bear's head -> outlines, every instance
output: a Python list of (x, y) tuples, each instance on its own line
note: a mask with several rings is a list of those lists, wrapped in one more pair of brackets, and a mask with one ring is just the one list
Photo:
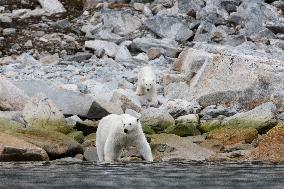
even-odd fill
[(141, 125), (139, 119), (128, 114), (122, 114), (124, 115), (120, 115), (122, 116), (122, 121), (121, 119), (122, 123), (123, 131), (125, 134), (129, 134), (133, 132), (139, 128), (137, 127), (141, 127)]
[(145, 89), (145, 90), (149, 92), (149, 91), (153, 90), (154, 86), (156, 82), (155, 79), (143, 79), (143, 85)]

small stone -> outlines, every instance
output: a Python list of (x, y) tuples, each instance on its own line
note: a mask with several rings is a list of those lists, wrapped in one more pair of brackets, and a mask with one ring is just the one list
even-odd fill
[(151, 60), (161, 57), (159, 56), (161, 56), (161, 52), (157, 49), (155, 48), (151, 48), (147, 51), (147, 55), (150, 61)]
[(84, 152), (84, 159), (87, 161), (98, 161), (97, 151), (95, 147), (87, 147)]
[(60, 1), (56, 0), (38, 0), (43, 9), (52, 14), (61, 13), (66, 12), (66, 10), (63, 5), (62, 5)]
[(44, 54), (46, 55), (42, 55), (40, 58), (40, 63), (43, 64), (48, 64), (46, 65), (53, 64), (58, 64), (59, 62), (59, 55), (57, 54), (52, 55), (50, 54)]
[(26, 47), (32, 47), (33, 45), (31, 40), (29, 40), (23, 45)]
[(5, 28), (4, 30), (3, 28), (3, 32), (2, 30), (4, 37), (6, 35), (10, 35), (16, 33), (16, 29), (14, 28)]

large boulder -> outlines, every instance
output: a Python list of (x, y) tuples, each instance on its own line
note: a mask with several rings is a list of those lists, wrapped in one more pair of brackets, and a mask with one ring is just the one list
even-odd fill
[(49, 99), (53, 101), (58, 108), (63, 114), (68, 115), (77, 115), (91, 119), (100, 119), (105, 116), (111, 113), (121, 114), (123, 112), (120, 106), (116, 104), (88, 95), (77, 92), (66, 90), (55, 86), (51, 83), (46, 81), (34, 80), (24, 80), (20, 81), (12, 81), (15, 85), (26, 92), (31, 97), (39, 93), (44, 93)]
[(104, 10), (103, 12), (102, 10), (103, 23), (105, 27), (107, 27), (112, 28), (113, 32), (120, 35), (127, 35), (133, 32), (138, 29), (139, 29), (142, 24), (139, 18), (131, 14), (130, 12), (124, 11)]
[(276, 107), (275, 106), (272, 102), (268, 102), (256, 107), (256, 108), (247, 112), (239, 113), (233, 116), (224, 119), (223, 124), (224, 127), (237, 128), (253, 128), (257, 129), (260, 133), (264, 133), (268, 130), (275, 126), (277, 123), (275, 116)]
[(195, 144), (189, 139), (187, 138), (183, 138), (173, 134), (153, 134), (155, 135), (150, 135), (151, 141), (150, 145), (151, 145), (152, 150), (155, 161), (156, 160), (168, 161), (173, 160), (193, 160), (200, 161), (208, 159), (211, 156), (215, 154), (213, 151), (206, 149)]
[(62, 5), (60, 1), (56, 0), (38, 0), (38, 1), (44, 10), (51, 14), (61, 13), (66, 12), (66, 10), (63, 5)]
[(36, 96), (35, 96), (26, 104), (24, 109), (23, 112), (23, 116), (26, 122), (28, 127), (29, 127), (52, 130), (64, 133), (66, 134), (71, 132), (72, 128), (68, 125), (63, 115), (56, 106), (51, 100), (47, 98), (47, 96), (42, 93), (41, 93)]
[(82, 153), (83, 153), (83, 149), (82, 146), (71, 137), (56, 131), (51, 131), (40, 129), (20, 129), (12, 133), (12, 135), (20, 138), (26, 141), (42, 148), (46, 151), (50, 159), (56, 159), (64, 157), (72, 157), (77, 154)]
[(194, 33), (190, 29), (188, 25), (186, 25), (180, 21), (177, 17), (162, 15), (157, 15), (147, 19), (145, 22), (146, 27), (156, 34), (160, 37), (173, 39), (179, 41), (185, 41), (192, 37)]
[(119, 103), (124, 111), (127, 109), (131, 109), (137, 112), (140, 112), (141, 110), (141, 104), (139, 96), (136, 95), (133, 91), (124, 89), (116, 89), (118, 90), (114, 91), (111, 101), (115, 103)]
[(283, 122), (278, 125), (272, 129), (266, 134), (262, 137), (257, 147), (252, 153), (252, 158), (255, 159), (264, 161), (283, 162), (284, 162), (284, 139), (283, 141), (284, 135), (284, 124)]
[(0, 77), (0, 110), (9, 111), (19, 111), (23, 110), (24, 106), (28, 100), (29, 98), (25, 92), (17, 87), (12, 83), (3, 77)]
[(175, 121), (175, 125), (172, 126), (167, 128), (165, 131), (166, 133), (171, 134), (175, 134), (182, 137), (199, 135), (201, 134), (197, 127), (198, 127), (199, 123), (199, 119), (198, 115), (194, 114), (189, 114), (187, 115), (178, 117)]
[(178, 53), (179, 52), (181, 51), (177, 43), (177, 42), (174, 41), (166, 38), (162, 39), (148, 38), (144, 37), (142, 38), (137, 38), (133, 40), (132, 47), (135, 49), (137, 49), (147, 53), (150, 48), (154, 48), (158, 49), (161, 53), (162, 54), (169, 57), (176, 57)]
[(169, 127), (173, 126), (175, 123), (175, 121), (173, 117), (168, 113), (166, 109), (162, 108), (156, 108), (150, 107), (152, 108), (145, 109), (141, 111), (141, 119), (140, 119), (143, 126), (144, 127), (149, 127), (155, 131), (156, 132), (162, 132)]
[(283, 80), (284, 76), (283, 65), (284, 57), (280, 54), (273, 55), (254, 50), (245, 50), (241, 48), (231, 48), (227, 46), (196, 44), (194, 48), (187, 48), (183, 51), (175, 64), (174, 68), (179, 71), (185, 78), (187, 82), (175, 82), (168, 84), (165, 88), (165, 94), (170, 98), (181, 98), (190, 101), (195, 98), (201, 106), (205, 107), (213, 104), (217, 105), (220, 104), (226, 107), (236, 107), (240, 109), (251, 109), (270, 100), (271, 96), (275, 91), (279, 91), (283, 86)]
[(45, 161), (49, 160), (49, 158), (45, 150), (28, 142), (24, 141), (24, 140), (5, 133), (0, 133), (0, 161)]
[(256, 129), (252, 128), (219, 128), (221, 129), (217, 129), (210, 132), (207, 137), (208, 140), (216, 140), (220, 141), (223, 145), (228, 145), (244, 143), (250, 143), (255, 139), (258, 137), (258, 133)]

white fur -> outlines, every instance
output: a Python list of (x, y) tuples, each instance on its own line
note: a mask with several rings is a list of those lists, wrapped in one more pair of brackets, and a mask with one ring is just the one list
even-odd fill
[[(136, 118), (128, 114), (117, 115), (115, 114), (110, 114), (102, 119), (99, 123), (96, 135), (96, 144), (98, 157), (100, 162), (108, 162), (119, 161), (122, 150), (130, 146), (136, 146), (138, 150), (142, 156), (146, 161), (153, 161), (151, 149), (149, 145), (143, 132), (142, 127), (140, 121)], [(126, 134), (123, 129), (127, 129), (128, 131)]]
[(145, 66), (141, 68), (138, 74), (138, 81), (137, 85), (136, 94), (140, 96), (143, 95), (145, 95), (146, 100), (151, 104), (156, 104), (157, 102), (157, 97), (156, 80), (156, 76), (151, 67), (149, 66)]

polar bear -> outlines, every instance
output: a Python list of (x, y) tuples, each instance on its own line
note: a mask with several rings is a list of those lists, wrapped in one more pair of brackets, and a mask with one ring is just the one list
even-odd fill
[(132, 146), (136, 146), (138, 150), (142, 156), (146, 161), (153, 161), (151, 149), (149, 145), (143, 132), (140, 120), (128, 114), (117, 115), (115, 114), (110, 114), (102, 119), (99, 123), (96, 135), (96, 144), (98, 157), (100, 162), (112, 162), (120, 160), (120, 155), (123, 149)]
[(138, 81), (137, 85), (136, 94), (140, 96), (143, 95), (145, 95), (146, 100), (151, 104), (149, 105), (156, 105), (157, 103), (157, 97), (156, 80), (156, 76), (151, 67), (152, 66), (145, 66), (141, 68), (138, 74)]

